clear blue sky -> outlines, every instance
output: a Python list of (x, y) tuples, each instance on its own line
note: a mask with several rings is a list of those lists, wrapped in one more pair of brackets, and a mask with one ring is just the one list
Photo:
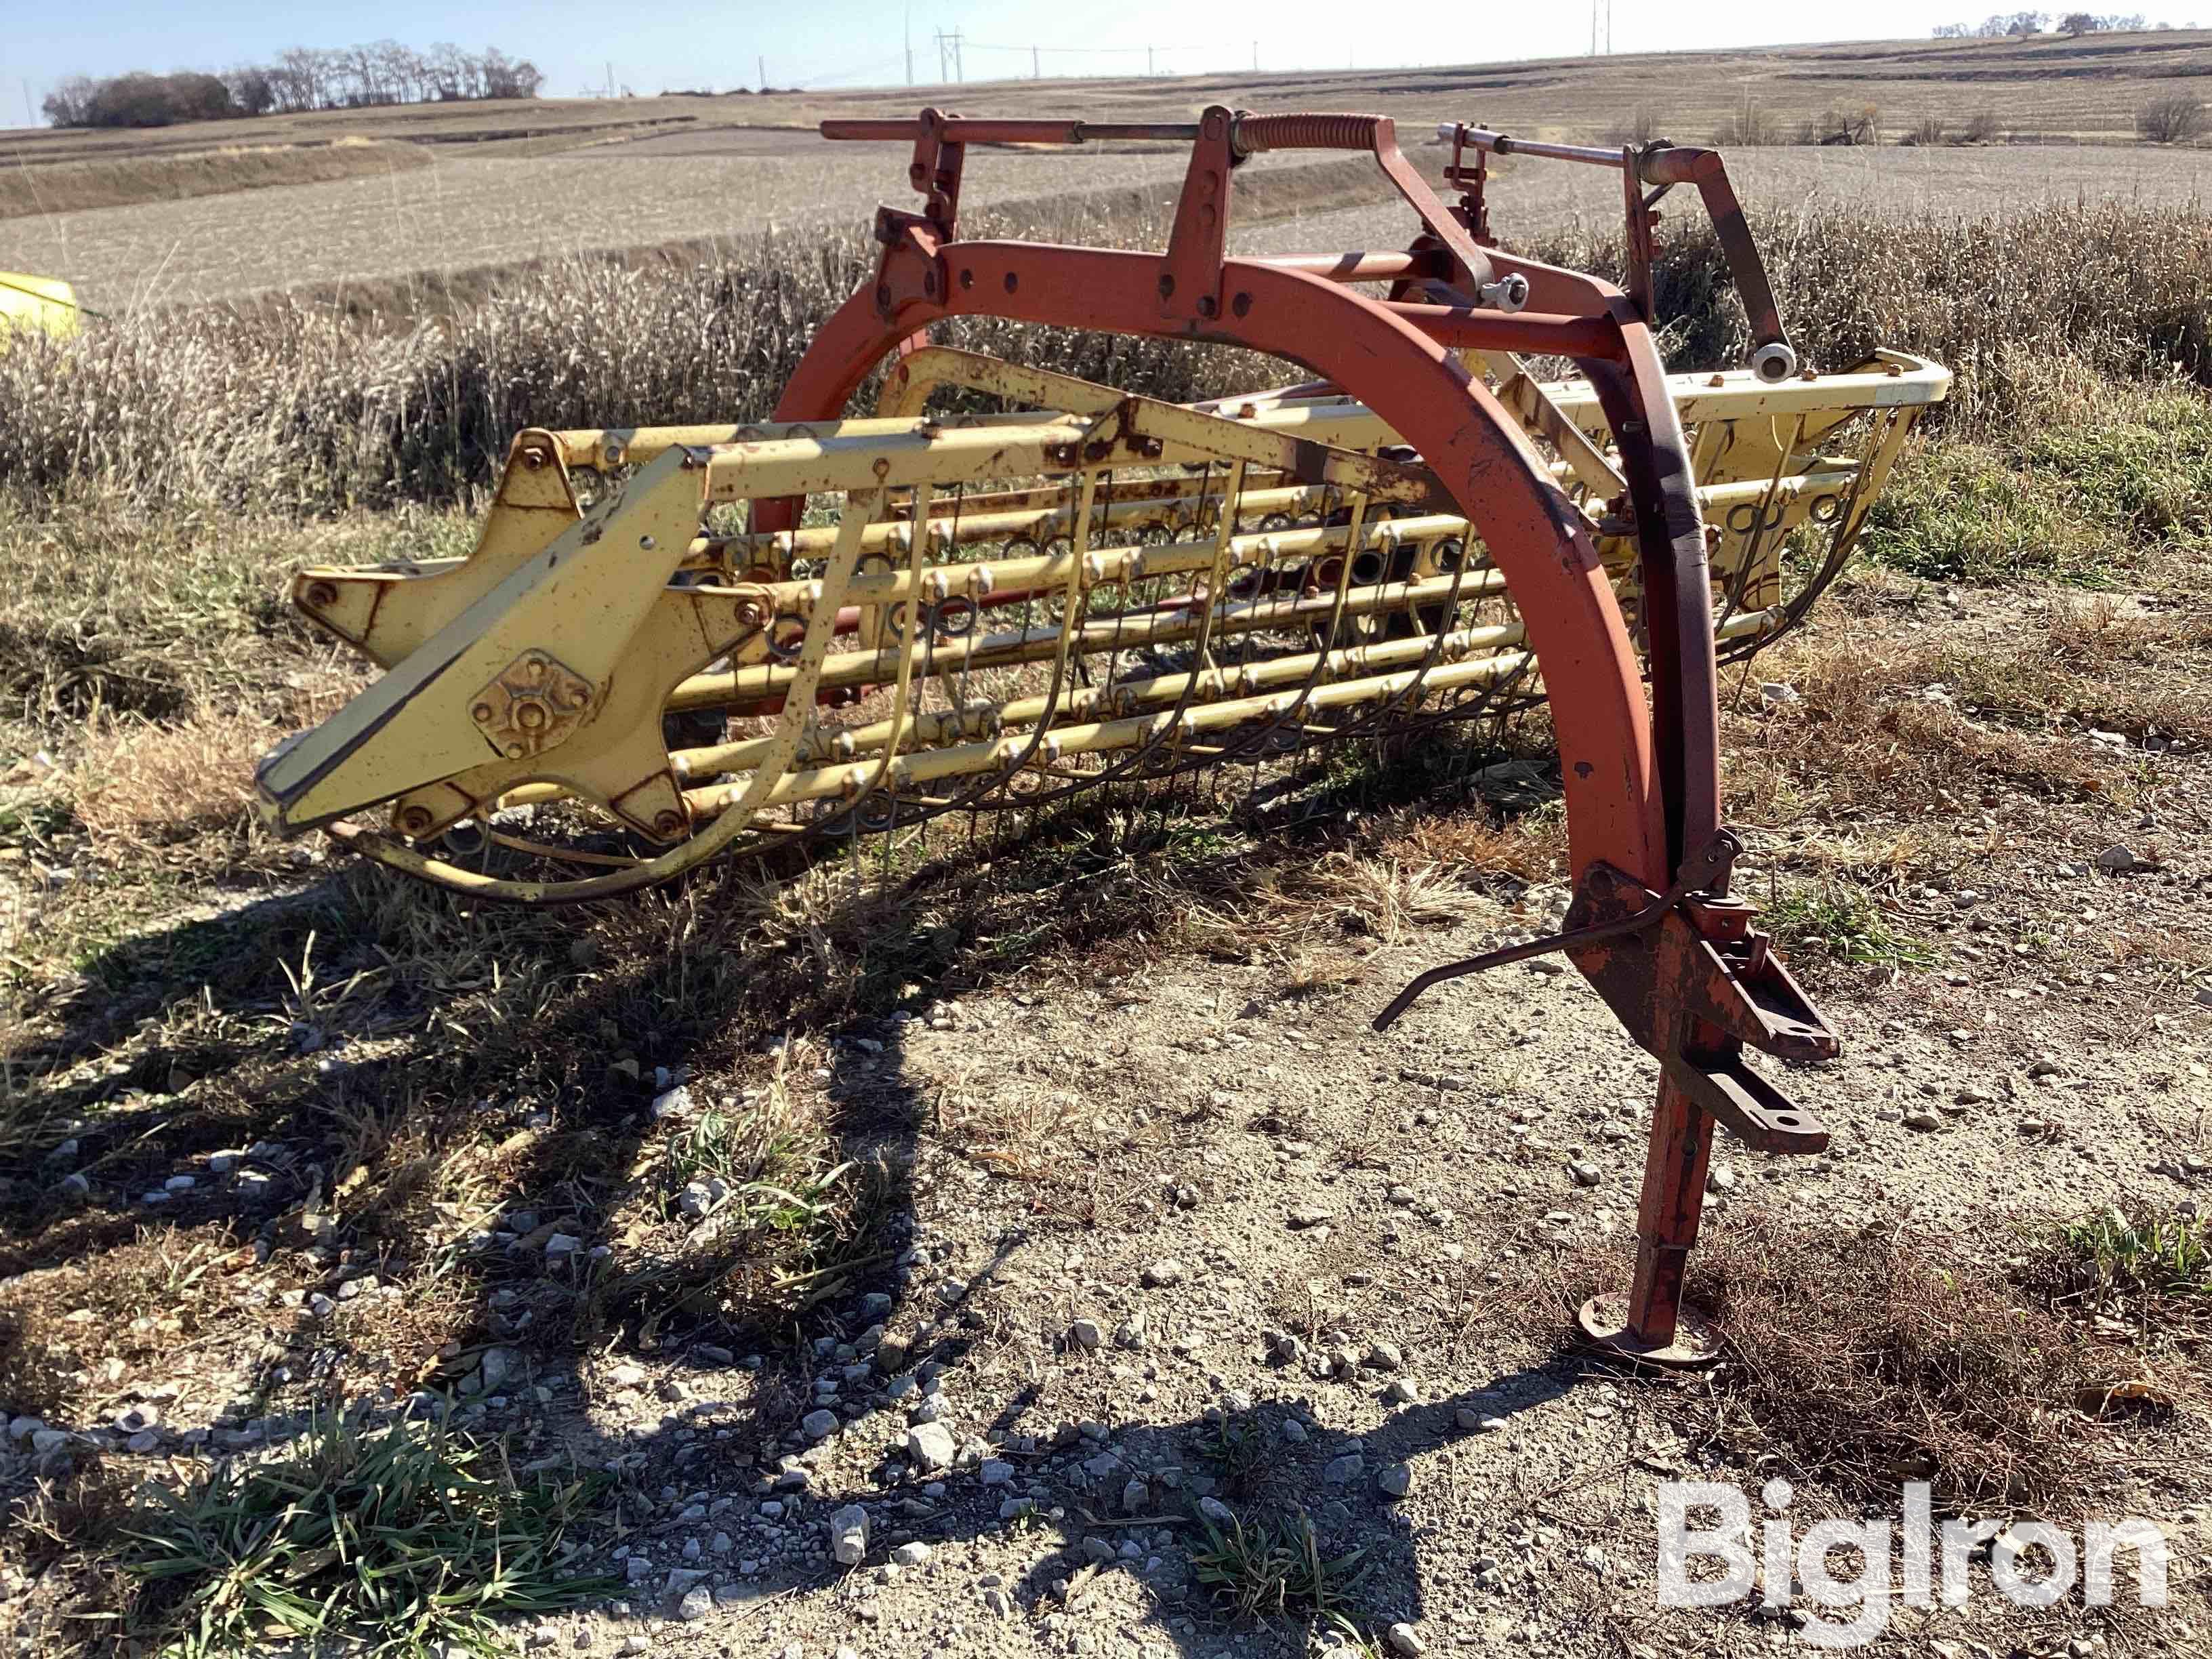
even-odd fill
[[(636, 0), (484, 0), (469, 6), (398, 0), (374, 7), (263, 0), (17, 0), (30, 26), (0, 33), (0, 126), (22, 120), (25, 82), (36, 101), (54, 82), (73, 72), (104, 76), (131, 70), (213, 69), (267, 58), (289, 46), (336, 46), (386, 37), (420, 47), (443, 41), (531, 58), (548, 75), (547, 93), (568, 96), (613, 78), (641, 94), (678, 87), (754, 85), (761, 58), (775, 85), (894, 85), (905, 81), (903, 0), (794, 0), (788, 3), (636, 3)], [(968, 80), (1030, 74), (1029, 46), (1040, 46), (1045, 74), (1143, 72), (1149, 42), (1161, 72), (1249, 68), (1256, 9), (1264, 9), (1270, 28), (1258, 41), (1262, 68), (1317, 68), (1492, 61), (1587, 51), (1590, 18), (1581, 0), (1547, 7), (1348, 5), (1342, 0), (1268, 0), (1263, 8), (1194, 6), (1184, 0), (1123, 0), (1109, 11), (1007, 0), (921, 0), (910, 9), (916, 81), (938, 81), (937, 28), (963, 31)], [(1806, 12), (1730, 0), (1694, 7), (1614, 0), (1613, 44), (1621, 51), (1774, 43), (1778, 40), (1923, 37), (1935, 23), (1981, 15), (1991, 0), (1949, 6), (1938, 0), (1867, 0), (1842, 12)]]

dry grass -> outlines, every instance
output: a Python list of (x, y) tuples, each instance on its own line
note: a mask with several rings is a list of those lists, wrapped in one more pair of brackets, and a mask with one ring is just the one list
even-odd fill
[[(252, 763), (286, 734), (286, 728), (257, 714), (200, 710), (178, 722), (135, 723), (122, 734), (89, 730), (85, 743), (90, 763), (70, 775), (70, 807), (86, 831), (112, 853), (124, 849), (145, 852), (204, 837), (240, 842), (250, 837)], [(321, 713), (334, 710), (340, 700), (326, 699)]]
[(1928, 1480), (1947, 1506), (2013, 1502), (2044, 1513), (2081, 1500), (2100, 1475), (2102, 1431), (2079, 1414), (2075, 1401), (2092, 1385), (2117, 1379), (2122, 1361), (2094, 1349), (2068, 1325), (2009, 1290), (2002, 1270), (1962, 1249), (1962, 1241), (1883, 1227), (1859, 1236), (1756, 1218), (1710, 1237), (1693, 1263), (1691, 1297), (1711, 1312), (1729, 1361), (1710, 1398), (1710, 1436), (1747, 1460), (1771, 1452), (1801, 1478), (1813, 1477), (1848, 1494), (1876, 1499), (1908, 1480)]
[(13, 1277), (0, 1292), (0, 1407), (65, 1422), (131, 1389), (170, 1379), (176, 1352), (229, 1314), (228, 1291), (235, 1245), (227, 1232), (150, 1227), (140, 1231), (133, 1242), (106, 1249), (93, 1259)]
[[(644, 270), (575, 261), (520, 279), (441, 323), (397, 332), (362, 328), (305, 305), (133, 320), (64, 345), (39, 342), (0, 358), (0, 476), (33, 499), (94, 494), (146, 506), (216, 501), (298, 511), (409, 499), (443, 501), (488, 477), (514, 432), (525, 425), (611, 425), (738, 418), (772, 406), (813, 326), (862, 279), (871, 250), (851, 235), (803, 243), (789, 238)], [(2118, 375), (2212, 374), (2212, 220), (2177, 209), (2046, 208), (2011, 219), (1883, 223), (1838, 210), (1764, 228), (1802, 342), (1820, 362), (1854, 362), (1875, 343), (1929, 351), (1959, 370), (1948, 421), (2000, 434), (2038, 422), (2055, 372), (2084, 389)], [(1169, 398), (1228, 390), (1270, 371), (1239, 353), (978, 322), (947, 331), (948, 337)], [(1669, 245), (1659, 276), (1676, 362), (1686, 366), (1732, 361), (1741, 345), (1741, 317), (1710, 237), (1689, 234)], [(1041, 236), (1143, 244), (1157, 241), (1158, 222), (1079, 201), (1025, 227)], [(1604, 270), (1617, 251), (1602, 239), (1542, 250)]]
[[(1879, 214), (1856, 204), (1823, 205), (1766, 217), (1755, 229), (1793, 337), (1819, 366), (1853, 365), (1880, 346), (1925, 354), (1948, 365), (1957, 378), (1940, 418), (1948, 427), (2063, 441), (2115, 380), (2212, 383), (2212, 220), (2198, 205), (2151, 207), (2106, 201), (2036, 205), (2001, 215), (1942, 212)], [(1747, 337), (1712, 236), (1703, 226), (1668, 240), (1655, 269), (1655, 300), (1673, 364), (1691, 368), (1739, 362)], [(1540, 254), (1606, 274), (1620, 269), (1618, 233), (1540, 240)]]
[[(122, 156), (35, 167), (0, 166), (0, 220), (53, 216), (253, 191), (276, 185), (305, 185), (398, 173), (429, 166), (430, 153), (413, 145), (349, 137), (321, 145), (235, 147), (191, 154)], [(26, 240), (42, 240), (34, 230)]]
[[(871, 265), (868, 244), (850, 234), (813, 243), (775, 238), (682, 264), (637, 270), (583, 259), (538, 272), (442, 323), (386, 333), (307, 305), (285, 305), (237, 317), (214, 311), (134, 319), (64, 345), (37, 341), (0, 359), (0, 471), (19, 495), (93, 494), (133, 503), (223, 502), (298, 512), (411, 498), (443, 502), (489, 476), (517, 428), (746, 418), (772, 406), (815, 325), (854, 289)], [(1218, 376), (1232, 354), (1158, 342), (1128, 342), (982, 323), (954, 332), (975, 344), (1004, 343), (1032, 361), (1188, 397)], [(1079, 200), (1036, 228), (1083, 237), (1143, 240), (1146, 228)]]

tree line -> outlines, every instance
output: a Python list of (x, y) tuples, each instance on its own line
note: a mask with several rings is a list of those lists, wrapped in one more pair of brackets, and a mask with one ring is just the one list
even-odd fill
[(137, 71), (103, 79), (69, 76), (43, 102), (50, 123), (58, 127), (148, 127), (202, 120), (416, 103), (535, 97), (544, 76), (528, 60), (510, 58), (495, 47), (474, 53), (445, 43), (423, 51), (387, 40), (349, 48), (291, 48), (269, 64), (245, 65), (216, 74), (185, 70), (161, 76)]
[[(1936, 39), (1952, 39), (2024, 37), (2039, 34), (2054, 21), (2050, 14), (2026, 10), (1991, 15), (1979, 23), (1956, 22), (1937, 26), (1932, 32)], [(2149, 28), (2142, 15), (2097, 15), (2080, 11), (2058, 17), (2056, 32), (2074, 37), (2095, 33), (2136, 32)], [(2172, 24), (2161, 23), (2154, 27), (2161, 30), (2171, 29)]]

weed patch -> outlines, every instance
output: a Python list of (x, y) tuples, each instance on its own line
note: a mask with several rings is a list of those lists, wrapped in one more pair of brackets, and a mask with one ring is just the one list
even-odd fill
[(2191, 1347), (2212, 1340), (2212, 1224), (2172, 1208), (2137, 1200), (2057, 1224), (2032, 1261), (2028, 1279), (2045, 1290), (2055, 1308), (2123, 1324), (2148, 1343)]
[(2160, 551), (2201, 546), (2212, 524), (2212, 400), (2191, 387), (2136, 392), (2109, 385), (2073, 402), (2049, 422), (2005, 438), (1954, 437), (1923, 446), (1916, 464), (1902, 469), (1872, 507), (1863, 543), (1873, 557), (1925, 580), (1988, 584), (2041, 580), (2092, 588), (2112, 586)]
[(1761, 910), (1762, 923), (1790, 956), (1816, 956), (1859, 967), (1886, 969), (1926, 966), (1935, 959), (1929, 948), (1895, 927), (1876, 899), (1850, 882), (1831, 879), (1812, 883), (1796, 882), (1784, 887)]
[(553, 1612), (614, 1589), (614, 1582), (568, 1571), (579, 1550), (566, 1536), (604, 1483), (604, 1475), (518, 1481), (496, 1445), (403, 1419), (376, 1433), (340, 1418), (325, 1416), (283, 1456), (250, 1465), (220, 1463), (179, 1494), (151, 1486), (118, 1523), (118, 1559), (138, 1590), (129, 1620), (136, 1632), (184, 1656), (262, 1650), (270, 1640), (357, 1642), (371, 1655), (413, 1659), (458, 1646), (475, 1654), (504, 1650), (495, 1619)]
[(1331, 1558), (1324, 1553), (1310, 1519), (1302, 1514), (1285, 1520), (1252, 1520), (1233, 1516), (1225, 1528), (1204, 1521), (1206, 1544), (1191, 1551), (1192, 1573), (1237, 1618), (1293, 1616), (1348, 1623), (1351, 1597), (1367, 1573), (1363, 1547)]

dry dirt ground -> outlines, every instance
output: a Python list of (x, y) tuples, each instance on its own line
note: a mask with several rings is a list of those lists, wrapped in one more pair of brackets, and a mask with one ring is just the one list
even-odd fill
[[(1553, 921), (1564, 894), (1540, 878), (1436, 882), (1411, 840), (1376, 875), (1382, 898), (1347, 907), (1330, 966), (1171, 901), (1076, 951), (1031, 954), (983, 932), (887, 1017), (791, 1025), (780, 1041), (716, 1060), (649, 1042), (560, 1111), (489, 1095), (474, 1111), (502, 1152), (556, 1134), (596, 1138), (607, 1170), (700, 1115), (773, 1093), (834, 1133), (837, 1157), (880, 1170), (867, 1256), (806, 1319), (763, 1340), (688, 1319), (582, 1348), (530, 1327), (531, 1310), (593, 1249), (628, 1257), (635, 1232), (574, 1219), (574, 1185), (507, 1188), (473, 1238), (422, 1237), (423, 1268), (282, 1248), (222, 1266), (231, 1316), (106, 1377), (84, 1440), (11, 1442), (0, 1470), (16, 1491), (97, 1443), (122, 1470), (149, 1473), (197, 1449), (280, 1444), (410, 1307), (450, 1316), (428, 1264), (474, 1247), (508, 1263), (478, 1331), (446, 1366), (462, 1424), (507, 1432), (517, 1468), (611, 1470), (619, 1486), (586, 1526), (591, 1559), (629, 1588), (534, 1628), (558, 1649), (679, 1655), (1301, 1655), (1337, 1627), (1229, 1613), (1204, 1569), (1237, 1526), (1304, 1514), (1323, 1564), (1319, 1600), (1387, 1651), (1731, 1656), (1799, 1647), (1809, 1603), (1666, 1612), (1655, 1605), (1655, 1505), (1662, 1480), (1794, 1481), (1796, 1519), (1859, 1512), (1808, 1446), (1729, 1403), (1753, 1354), (1708, 1381), (1632, 1374), (1575, 1349), (1567, 1310), (1626, 1273), (1653, 1072), (1575, 975), (1523, 967), (1439, 990), (1385, 1036), (1365, 1022), (1413, 971)], [(1809, 642), (1771, 655), (1730, 699), (1731, 813), (1753, 842), (1741, 890), (1764, 896), (1784, 868), (1893, 863), (1882, 912), (1912, 948), (1873, 967), (1794, 927), (1795, 953), (1847, 1041), (1844, 1059), (1784, 1079), (1833, 1130), (1826, 1155), (1800, 1162), (1722, 1152), (1705, 1247), (1717, 1259), (1780, 1234), (1917, 1245), (1937, 1273), (2002, 1273), (2050, 1219), (2143, 1199), (2188, 1216), (2212, 1183), (2212, 1010), (2203, 940), (2212, 896), (2212, 760), (2198, 743), (2055, 716), (2029, 732), (1920, 678), (1935, 641), (1990, 661), (2045, 629), (2185, 623), (2160, 670), (2203, 671), (2202, 599), (1939, 592), (1878, 576), (1832, 599)], [(2200, 1655), (2212, 1639), (2212, 1443), (2200, 1396), (2156, 1422), (2130, 1425), (2044, 1401), (2097, 1469), (2086, 1513), (2149, 1516), (2172, 1541), (2169, 1607), (2019, 1611), (1979, 1579), (1963, 1610), (1893, 1608), (1881, 1651), (1944, 1656)], [(1873, 655), (1885, 708), (1957, 717), (1956, 741), (2019, 741), (2022, 781), (1965, 800), (1859, 795), (1813, 820), (1775, 811), (1777, 782), (1824, 727), (1853, 734), (1854, 666)], [(178, 1142), (160, 1118), (90, 1165), (95, 1216), (253, 1224), (309, 1149), (209, 1150), (267, 1111), (231, 1104)], [(362, 1098), (394, 1040), (347, 988), (246, 1099)], [(2193, 1359), (2133, 1347), (2104, 1335), (2098, 1378), (2186, 1392)], [(28, 1653), (51, 1650), (58, 1570), (5, 1579)], [(1154, 856), (1070, 883), (1066, 907), (1100, 906), (1170, 872)], [(149, 1027), (83, 1070), (199, 1072)], [(239, 912), (232, 949), (279, 930), (314, 888)], [(866, 1513), (865, 1559), (834, 1563), (833, 1534)], [(376, 969), (342, 941), (325, 974)], [(2098, 788), (2050, 791), (2035, 776), (2106, 777)], [(1966, 1512), (2001, 1522), (2023, 1508), (1996, 1496)]]

